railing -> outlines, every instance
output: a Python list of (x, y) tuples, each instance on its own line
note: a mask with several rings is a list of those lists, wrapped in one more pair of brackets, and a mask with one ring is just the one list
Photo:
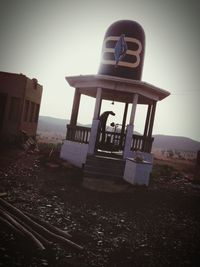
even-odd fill
[(79, 126), (75, 126), (67, 125), (67, 132), (66, 139), (72, 141), (81, 143), (85, 143), (88, 144), (89, 142), (90, 135), (91, 129), (91, 128)]
[(120, 132), (115, 132), (105, 131), (105, 132), (104, 136), (102, 132), (101, 132), (99, 137), (98, 144), (98, 148), (112, 151), (116, 151), (123, 150), (125, 139), (125, 134), (119, 133)]
[(132, 143), (131, 150), (135, 151), (136, 150), (137, 150), (150, 153), (151, 151), (152, 146), (154, 138), (145, 136), (136, 135), (134, 134), (132, 139)]
[[(114, 132), (106, 131), (104, 136), (102, 132), (98, 135), (97, 145), (99, 149), (104, 149), (110, 151), (117, 151), (122, 150), (124, 149), (125, 139), (125, 134)], [(75, 126), (67, 125), (67, 132), (66, 139), (71, 141), (88, 144), (90, 138), (91, 128), (79, 126)], [(145, 136), (137, 135), (134, 134), (132, 137), (132, 141), (131, 150), (135, 151), (136, 150), (137, 150), (150, 153), (151, 151), (152, 146), (154, 138)]]

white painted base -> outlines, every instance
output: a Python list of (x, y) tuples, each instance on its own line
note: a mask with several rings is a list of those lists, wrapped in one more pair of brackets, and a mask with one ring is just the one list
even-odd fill
[(134, 127), (133, 125), (127, 125), (127, 130), (126, 134), (125, 143), (123, 155), (123, 158), (125, 159), (130, 156), (129, 155), (130, 152), (132, 139)]
[(128, 182), (134, 185), (144, 185), (148, 186), (150, 173), (152, 169), (152, 164), (149, 162), (145, 161), (141, 162), (136, 162), (134, 159), (128, 158), (127, 157), (126, 162), (125, 169), (123, 178)]
[(83, 164), (85, 164), (88, 151), (88, 144), (84, 144), (65, 140), (61, 148), (60, 157), (61, 158), (68, 161), (68, 162), (77, 167), (79, 167), (81, 168)]
[[(144, 152), (140, 152), (141, 157), (142, 155), (143, 160), (148, 162), (152, 164), (153, 164), (153, 161), (154, 157), (152, 153)], [(137, 157), (137, 153), (139, 152), (134, 151), (133, 150), (130, 158), (134, 158)]]
[(92, 126), (91, 130), (89, 143), (88, 154), (94, 154), (96, 142), (98, 130), (99, 124), (99, 120), (93, 120)]
[[(148, 162), (151, 163), (151, 164), (153, 168), (153, 163), (154, 157), (153, 153), (144, 152), (140, 152), (141, 157), (142, 155), (143, 160)], [(137, 152), (135, 151), (129, 150), (129, 152), (127, 154), (127, 158), (129, 158), (133, 159), (137, 156)]]

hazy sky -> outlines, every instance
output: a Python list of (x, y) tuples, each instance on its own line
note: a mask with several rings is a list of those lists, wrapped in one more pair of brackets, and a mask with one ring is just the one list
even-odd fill
[[(31, 78), (35, 77), (43, 87), (43, 93), (40, 114), (61, 118), (70, 118), (74, 89), (68, 86), (64, 76), (84, 74), (96, 74), (100, 63), (101, 49), (105, 32), (110, 25), (117, 20), (126, 19), (134, 20), (140, 23), (144, 29), (146, 36), (146, 48), (142, 80), (169, 91), (172, 95), (157, 104), (156, 116), (153, 133), (186, 136), (200, 141), (200, 71), (200, 9), (198, 1), (188, 0), (189, 1), (179, 0), (170, 1), (162, 0), (140, 0), (124, 1), (66, 0), (0, 0), (0, 71), (22, 73)], [(82, 123), (91, 123), (93, 113), (94, 99), (83, 97), (81, 103), (80, 112), (78, 120)], [(104, 103), (103, 109), (112, 110), (116, 112), (115, 122), (121, 123), (122, 105)], [(142, 120), (144, 120), (144, 112), (140, 106), (136, 114), (135, 129), (143, 132)]]

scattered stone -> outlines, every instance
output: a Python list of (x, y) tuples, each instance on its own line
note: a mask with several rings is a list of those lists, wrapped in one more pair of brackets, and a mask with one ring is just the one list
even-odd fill
[[(75, 185), (71, 183), (73, 168), (68, 172), (69, 165), (63, 168), (51, 168), (39, 159), (37, 154), (30, 154), (25, 153), (0, 172), (0, 183), (2, 187), (2, 193), (7, 192), (5, 198), (19, 208), (32, 214), (71, 234), (76, 242), (87, 246), (80, 254), (55, 244), (50, 253), (56, 263), (41, 255), (31, 264), (24, 264), (23, 254), (16, 237), (3, 233), (0, 227), (0, 266), (12, 266), (11, 255), (17, 266), (32, 266), (36, 267), (43, 266), (88, 266), (92, 267), (113, 266), (180, 266), (184, 265), (191, 266), (196, 266), (194, 260), (199, 258), (200, 222), (199, 189), (193, 186), (189, 179), (180, 173), (166, 175), (164, 170), (170, 171), (164, 167), (162, 175), (156, 175), (153, 179), (151, 185), (145, 190), (134, 188), (130, 191), (117, 191), (115, 195), (108, 192), (92, 191), (82, 187), (81, 181)], [(63, 166), (61, 161), (57, 160), (49, 162), (59, 166)], [(3, 257), (8, 264), (3, 264)], [(4, 254), (10, 256), (4, 258)]]

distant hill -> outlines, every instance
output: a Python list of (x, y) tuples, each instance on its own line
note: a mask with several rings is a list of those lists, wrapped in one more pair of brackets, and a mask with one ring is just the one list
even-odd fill
[(161, 135), (155, 135), (154, 137), (153, 148), (158, 148), (170, 150), (174, 150), (191, 151), (196, 151), (200, 150), (200, 142), (196, 141), (186, 137), (175, 136)]
[[(39, 116), (37, 131), (39, 133), (54, 133), (64, 135), (66, 134), (66, 125), (69, 124), (70, 120), (66, 119), (63, 119), (46, 116)], [(92, 125), (85, 125), (78, 123), (78, 125), (83, 126), (89, 127)]]
[[(161, 135), (154, 135), (154, 137), (153, 148), (158, 149), (173, 150), (192, 151), (196, 151), (200, 150), (200, 142), (191, 139), (186, 137), (175, 136)], [(51, 135), (58, 134), (62, 136), (65, 136), (66, 132), (66, 126), (70, 121), (66, 119), (61, 119), (45, 116), (41, 116), (39, 117), (37, 133), (41, 133), (44, 135), (46, 134)], [(90, 125), (86, 125), (78, 124), (83, 126), (90, 127)]]
[(42, 133), (48, 132), (49, 133), (54, 133), (64, 135), (66, 134), (66, 126), (69, 122), (69, 120), (61, 119), (45, 116), (39, 116), (39, 118), (37, 132)]

